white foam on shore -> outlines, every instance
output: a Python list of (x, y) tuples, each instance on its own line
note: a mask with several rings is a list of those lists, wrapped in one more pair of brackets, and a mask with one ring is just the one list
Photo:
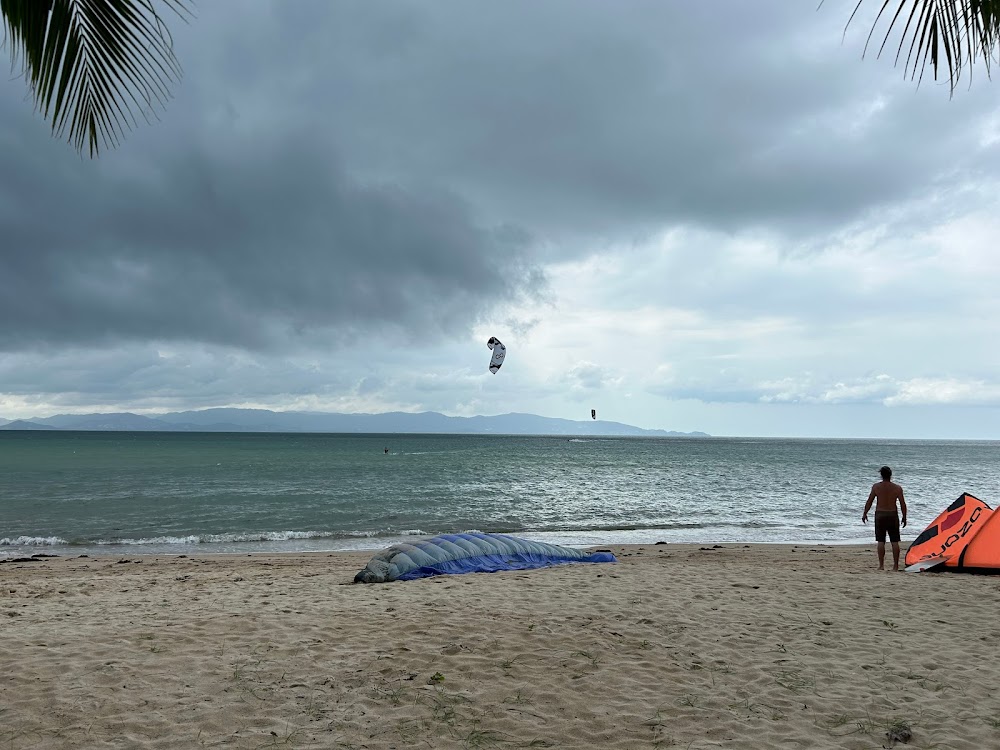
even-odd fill
[(22, 536), (11, 538), (0, 538), (0, 546), (22, 547), (35, 546), (47, 546), (68, 545), (67, 541), (61, 538), (55, 536), (45, 537)]
[[(414, 529), (395, 532), (384, 531), (375, 532), (295, 531), (291, 530), (266, 532), (241, 532), (176, 536), (161, 536), (146, 538), (99, 539), (89, 543), (100, 546), (186, 545), (209, 544), (223, 544), (257, 542), (281, 542), (299, 540), (351, 538), (368, 538), (383, 537), (389, 535), (407, 536), (426, 535), (424, 531)], [(61, 541), (55, 544), (66, 544)]]

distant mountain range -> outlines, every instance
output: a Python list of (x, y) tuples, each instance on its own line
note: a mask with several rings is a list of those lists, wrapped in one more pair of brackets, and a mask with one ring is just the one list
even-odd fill
[(630, 436), (686, 436), (709, 437), (706, 433), (644, 429), (621, 423), (601, 420), (576, 421), (519, 413), (491, 416), (453, 417), (434, 412), (411, 413), (349, 414), (313, 412), (281, 412), (253, 409), (214, 408), (202, 410), (169, 413), (152, 417), (126, 413), (63, 415), (16, 420), (0, 419), (0, 430), (146, 431), (199, 432), (285, 432), (471, 434)]

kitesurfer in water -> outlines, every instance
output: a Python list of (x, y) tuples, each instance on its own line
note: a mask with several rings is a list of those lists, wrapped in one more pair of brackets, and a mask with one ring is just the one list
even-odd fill
[(389, 451), (388, 447), (385, 447), (384, 450), (384, 454), (388, 454), (389, 452)]
[(873, 484), (862, 515), (862, 522), (867, 523), (868, 513), (875, 501), (875, 533), (879, 566), (879, 570), (884, 570), (885, 544), (887, 535), (892, 546), (893, 560), (893, 571), (899, 571), (900, 541), (900, 517), (897, 511), (897, 500), (902, 515), (901, 524), (905, 528), (907, 521), (907, 508), (901, 486), (891, 481), (892, 471), (889, 466), (883, 466), (879, 469), (882, 481)]

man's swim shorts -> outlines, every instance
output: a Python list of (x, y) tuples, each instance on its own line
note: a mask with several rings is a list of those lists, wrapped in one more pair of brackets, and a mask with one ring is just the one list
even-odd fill
[(876, 541), (885, 543), (887, 535), (890, 542), (898, 543), (900, 540), (900, 523), (898, 514), (894, 511), (876, 511), (874, 517), (874, 524)]

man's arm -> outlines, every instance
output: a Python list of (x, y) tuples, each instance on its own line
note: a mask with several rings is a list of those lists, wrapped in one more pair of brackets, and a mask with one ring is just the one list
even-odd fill
[(873, 485), (869, 495), (863, 512), (862, 519), (862, 523), (867, 523), (868, 512), (871, 508), (876, 496), (876, 489), (875, 485)]
[(898, 497), (901, 511), (901, 523), (902, 527), (905, 527), (907, 523), (907, 507), (904, 499), (903, 492), (902, 488), (900, 488)]

